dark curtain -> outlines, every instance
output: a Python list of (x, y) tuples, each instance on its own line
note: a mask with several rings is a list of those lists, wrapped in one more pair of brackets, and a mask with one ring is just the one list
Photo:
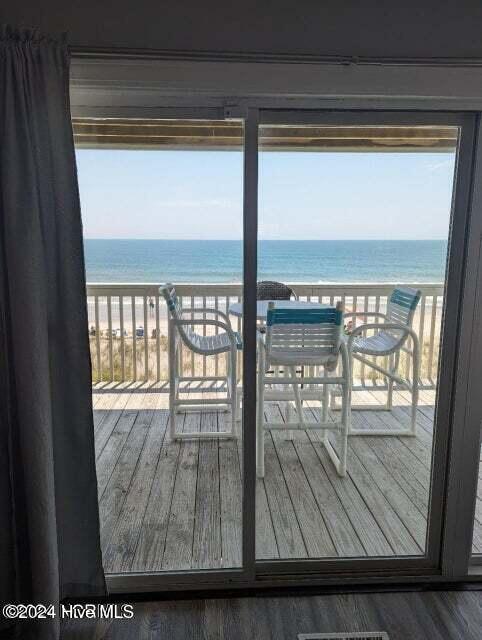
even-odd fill
[[(64, 597), (90, 597), (104, 594), (105, 587), (100, 548), (91, 395), (91, 374), (87, 327), (84, 262), (80, 210), (69, 102), (69, 55), (67, 46), (30, 31), (0, 27), (0, 601), (4, 602), (57, 603)], [(22, 629), (22, 637), (57, 638), (59, 618)], [(0, 626), (9, 624), (0, 616)]]

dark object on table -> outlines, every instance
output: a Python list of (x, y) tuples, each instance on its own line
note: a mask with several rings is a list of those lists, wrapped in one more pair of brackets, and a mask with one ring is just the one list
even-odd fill
[(295, 292), (288, 286), (282, 283), (274, 281), (261, 281), (257, 283), (257, 300), (263, 301), (264, 300), (289, 300), (292, 298), (297, 299)]

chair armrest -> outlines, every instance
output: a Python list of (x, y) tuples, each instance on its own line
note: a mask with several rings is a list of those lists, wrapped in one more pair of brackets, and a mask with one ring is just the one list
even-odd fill
[(182, 313), (198, 313), (218, 315), (225, 321), (225, 323), (231, 326), (231, 322), (229, 316), (224, 312), (220, 310), (215, 308), (199, 307), (192, 308), (182, 308)]
[(355, 328), (348, 337), (347, 344), (348, 351), (351, 351), (353, 342), (356, 337), (367, 330), (397, 330), (402, 332), (411, 337), (416, 348), (418, 349), (418, 336), (414, 330), (406, 325), (395, 323), (386, 323), (369, 323), (361, 325)]
[(235, 347), (237, 344), (236, 338), (231, 326), (225, 323), (218, 320), (210, 319), (198, 319), (194, 318), (192, 319), (172, 319), (171, 323), (176, 326), (211, 326), (218, 327), (224, 330), (229, 336), (230, 340)]

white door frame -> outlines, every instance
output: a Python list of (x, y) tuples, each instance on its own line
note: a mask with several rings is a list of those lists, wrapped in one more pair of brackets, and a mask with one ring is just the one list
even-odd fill
[[(280, 65), (244, 63), (242, 69), (249, 77), (236, 75), (235, 63), (165, 63), (161, 61), (73, 61), (72, 115), (88, 117), (197, 117), (202, 118), (243, 117), (246, 123), (245, 172), (245, 287), (256, 282), (256, 252), (254, 238), (257, 219), (257, 121), (260, 107), (267, 109), (317, 109), (369, 110), (382, 108), (386, 111), (429, 110), (482, 111), (482, 68), (456, 69), (411, 68), (333, 68), (329, 65)], [(443, 522), (438, 525), (444, 532), (437, 560), (439, 569), (433, 570), (433, 556), (425, 564), (418, 558), (403, 558), (403, 566), (390, 560), (324, 560), (322, 574), (318, 560), (314, 565), (281, 569), (256, 581), (254, 561), (255, 490), (254, 455), (254, 429), (245, 428), (244, 439), (245, 499), (243, 509), (243, 570), (232, 570), (107, 576), (109, 590), (115, 592), (222, 587), (250, 587), (260, 584), (335, 584), (373, 581), (383, 582), (463, 580), (467, 574), (474, 512), (478, 464), (474, 452), (480, 444), (480, 420), (482, 416), (482, 396), (475, 385), (482, 377), (482, 342), (479, 330), (482, 310), (478, 290), (480, 283), (480, 240), (482, 232), (482, 180), (475, 180), (476, 175), (482, 175), (482, 147), (479, 134), (468, 145), (477, 144), (477, 164), (469, 163), (462, 180), (463, 191), (473, 194), (470, 205), (471, 214), (463, 286), (463, 309), (457, 321), (464, 332), (458, 344), (457, 379), (454, 388), (453, 420), (456, 427), (443, 446), (450, 456)], [(248, 425), (256, 414), (254, 381), (244, 408)], [(245, 326), (249, 328), (255, 302), (248, 293), (245, 297)], [(253, 336), (245, 329), (246, 354), (253, 353)], [(246, 369), (255, 371), (255, 359), (244, 354)], [(437, 483), (446, 484), (445, 470), (439, 470)], [(313, 92), (313, 81), (315, 86), (330, 86), (330, 91)]]

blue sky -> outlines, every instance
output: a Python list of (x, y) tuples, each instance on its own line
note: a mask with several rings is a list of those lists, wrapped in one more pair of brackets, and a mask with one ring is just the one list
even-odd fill
[[(447, 239), (455, 157), (455, 153), (353, 153), (265, 152), (260, 154), (259, 239)], [(238, 239), (242, 238), (242, 189), (243, 159), (241, 153), (223, 151), (89, 150), (77, 149), (77, 160), (84, 232), (85, 238)]]

